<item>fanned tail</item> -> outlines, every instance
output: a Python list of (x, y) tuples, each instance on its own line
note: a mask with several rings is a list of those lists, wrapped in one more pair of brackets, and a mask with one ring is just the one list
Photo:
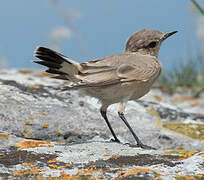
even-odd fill
[(33, 61), (36, 63), (47, 67), (49, 68), (45, 71), (48, 73), (56, 75), (56, 76), (51, 77), (54, 78), (58, 79), (69, 80), (75, 82), (80, 81), (74, 76), (78, 74), (79, 74), (80, 63), (76, 62), (65, 56), (50, 49), (43, 47), (38, 47), (35, 51), (35, 57), (39, 58), (42, 61)]

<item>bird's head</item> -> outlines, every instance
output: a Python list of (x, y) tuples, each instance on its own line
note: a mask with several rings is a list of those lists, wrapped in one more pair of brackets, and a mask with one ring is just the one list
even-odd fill
[(129, 38), (126, 43), (126, 47), (125, 52), (139, 52), (143, 54), (147, 54), (158, 57), (158, 53), (160, 48), (161, 43), (166, 39), (177, 32), (178, 31), (175, 31), (167, 33), (163, 33), (159, 31), (155, 30), (148, 30), (144, 29), (144, 30), (137, 31), (136, 33), (129, 37)]

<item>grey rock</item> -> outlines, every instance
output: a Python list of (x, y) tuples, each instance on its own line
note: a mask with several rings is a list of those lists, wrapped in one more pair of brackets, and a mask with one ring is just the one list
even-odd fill
[[(158, 120), (164, 122), (170, 122), (189, 123), (197, 125), (203, 125), (204, 121), (204, 115), (201, 110), (204, 105), (204, 99), (199, 99), (200, 105), (196, 107), (187, 102), (185, 104), (173, 101), (171, 96), (163, 93), (158, 89), (154, 89), (146, 96), (137, 102), (133, 101), (129, 102), (126, 112), (127, 119), (136, 133), (144, 143), (157, 148), (158, 150), (145, 150), (130, 146), (135, 144), (134, 139), (117, 114), (117, 104), (111, 106), (108, 110), (108, 117), (117, 135), (122, 142), (121, 144), (110, 142), (111, 134), (99, 112), (100, 103), (96, 99), (85, 96), (81, 93), (76, 91), (70, 92), (61, 92), (59, 88), (63, 87), (65, 82), (52, 79), (42, 74), (36, 70), (28, 71), (21, 71), (15, 70), (5, 70), (0, 72), (0, 177), (14, 178), (61, 177), (65, 171), (66, 176), (105, 178), (107, 179), (128, 177), (129, 178), (143, 177), (149, 179), (158, 177), (162, 174), (168, 174), (169, 178), (185, 175), (191, 175), (204, 174), (202, 170), (203, 167), (202, 150), (204, 146), (204, 142), (175, 132), (166, 130), (161, 127), (156, 125)], [(162, 154), (169, 149), (177, 150), (181, 147), (189, 152), (193, 152), (189, 157), (185, 158), (179, 154), (173, 153), (168, 155)], [(21, 141), (26, 144), (38, 142), (43, 145), (29, 146), (26, 146), (21, 149), (17, 146)], [(86, 169), (92, 175), (88, 176), (82, 169)], [(148, 171), (139, 171), (139, 169), (151, 169)], [(156, 96), (162, 97), (162, 100), (157, 100)], [(34, 165), (26, 167), (25, 163)], [(56, 162), (48, 162), (56, 158)], [(32, 172), (28, 170), (36, 170), (36, 174)]]

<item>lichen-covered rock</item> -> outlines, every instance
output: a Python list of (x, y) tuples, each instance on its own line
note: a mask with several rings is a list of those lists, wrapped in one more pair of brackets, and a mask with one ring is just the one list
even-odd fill
[(13, 70), (8, 70), (0, 71), (0, 177), (11, 178), (49, 178), (49, 177), (73, 179), (92, 179), (121, 179), (126, 178), (133, 179), (141, 177), (146, 179), (181, 178), (187, 177), (200, 179), (204, 178), (204, 151), (202, 151), (204, 146), (204, 114), (201, 109), (204, 109), (204, 98), (196, 99), (179, 94), (170, 96), (161, 92), (159, 89), (153, 89), (150, 93), (140, 100), (136, 102), (132, 101), (128, 103), (126, 113), (127, 119), (134, 130), (144, 143), (157, 148), (159, 150), (145, 150), (131, 146), (136, 143), (128, 130), (117, 115), (117, 105), (112, 105), (108, 111), (108, 116), (115, 131), (122, 143), (121, 144), (110, 142), (111, 134), (99, 112), (100, 104), (93, 98), (87, 97), (79, 92), (62, 92), (58, 89), (63, 86), (65, 82), (51, 79), (48, 75), (35, 70)]

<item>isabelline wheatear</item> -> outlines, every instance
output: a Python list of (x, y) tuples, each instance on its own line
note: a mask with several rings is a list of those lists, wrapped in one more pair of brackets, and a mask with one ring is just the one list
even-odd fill
[(101, 103), (100, 113), (105, 120), (116, 142), (120, 142), (109, 122), (106, 114), (108, 106), (115, 103), (120, 103), (118, 111), (119, 116), (129, 129), (136, 141), (139, 148), (152, 149), (152, 147), (143, 144), (139, 139), (127, 121), (124, 115), (126, 103), (130, 100), (135, 100), (143, 96), (148, 93), (152, 85), (161, 73), (161, 65), (158, 59), (158, 53), (162, 42), (169, 37), (178, 31), (174, 31), (166, 34), (156, 30), (144, 30), (146, 29), (135, 32), (127, 41), (125, 50), (122, 54), (118, 54), (95, 60), (82, 63), (77, 62), (63, 55), (44, 47), (38, 47), (35, 51), (35, 56), (42, 60), (33, 62), (49, 67), (46, 72), (57, 75), (54, 78), (72, 81), (71, 85), (64, 88), (64, 90), (80, 90), (92, 97), (99, 99)]

